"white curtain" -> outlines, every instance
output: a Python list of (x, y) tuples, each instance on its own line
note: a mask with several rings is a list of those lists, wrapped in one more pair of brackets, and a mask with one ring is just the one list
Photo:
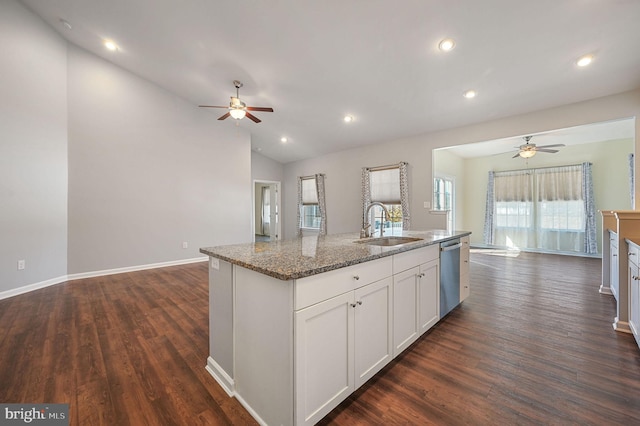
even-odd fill
[(526, 249), (537, 249), (548, 251), (596, 253), (595, 213), (590, 162), (578, 165), (503, 172), (490, 172), (487, 194), (484, 236), (486, 244)]

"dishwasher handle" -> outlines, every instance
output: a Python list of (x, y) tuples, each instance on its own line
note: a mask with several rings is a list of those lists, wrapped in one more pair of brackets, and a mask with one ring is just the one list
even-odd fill
[(439, 249), (443, 252), (454, 250), (461, 248), (462, 244), (463, 243), (459, 243), (449, 246), (442, 247)]

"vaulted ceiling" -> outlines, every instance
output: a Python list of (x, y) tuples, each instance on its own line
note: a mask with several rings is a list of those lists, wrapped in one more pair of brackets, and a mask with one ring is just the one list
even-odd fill
[[(382, 142), (547, 108), (640, 88), (640, 1), (634, 0), (461, 0), (439, 1), (411, 0), (287, 0), (271, 1), (153, 0), (21, 0), (67, 40), (161, 86), (194, 104), (225, 105), (235, 92), (232, 80), (242, 80), (241, 99), (249, 105), (274, 107), (275, 113), (255, 113), (263, 122), (258, 124), (244, 118), (237, 123), (250, 131), (253, 149), (284, 163), (352, 147)], [(437, 44), (446, 37), (455, 40), (454, 50), (442, 52)], [(584, 55), (593, 55), (593, 61), (588, 67), (578, 67), (575, 62)], [(201, 110), (215, 121), (225, 110)], [(103, 42), (110, 39), (119, 47), (115, 52), (105, 49)], [(464, 98), (463, 93), (472, 89), (478, 93), (474, 99)], [(220, 127), (236, 125), (232, 118), (219, 122)], [(351, 124), (343, 121), (345, 114), (353, 117)]]

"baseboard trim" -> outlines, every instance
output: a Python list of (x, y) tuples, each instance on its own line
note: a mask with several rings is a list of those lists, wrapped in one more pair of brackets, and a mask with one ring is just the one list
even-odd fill
[(110, 275), (131, 272), (167, 267), (187, 264), (207, 261), (209, 257), (199, 257), (195, 258), (172, 261), (126, 267), (82, 273), (71, 274), (67, 276), (67, 281)]
[(139, 271), (151, 269), (195, 263), (207, 261), (209, 257), (200, 257), (188, 259), (165, 262), (112, 269), (82, 273), (65, 275), (36, 283), (30, 284), (13, 289), (0, 292), (0, 300), (8, 298), (33, 291), (54, 285), (69, 281), (88, 278), (117, 274), (122, 273)]
[(610, 287), (602, 285), (601, 285), (599, 289), (599, 293), (609, 295), (613, 295), (613, 293), (611, 291)]
[(7, 290), (0, 293), (0, 300), (12, 297), (40, 289), (65, 282), (67, 281), (67, 275), (62, 276), (58, 277), (36, 283), (31, 284), (13, 289)]
[(612, 324), (615, 331), (627, 333), (632, 334), (631, 328), (629, 327), (629, 323), (625, 321), (620, 321), (618, 317), (616, 317), (613, 324)]
[(209, 373), (223, 389), (229, 397), (235, 397), (235, 385), (234, 381), (214, 359), (210, 355), (207, 359), (207, 364), (205, 368)]

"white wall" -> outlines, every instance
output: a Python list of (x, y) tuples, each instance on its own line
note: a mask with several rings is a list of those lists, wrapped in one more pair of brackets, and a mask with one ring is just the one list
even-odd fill
[[(2, 0), (0, 4), (0, 39), (2, 43), (2, 54), (0, 58), (0, 295), (13, 289), (65, 276), (67, 272), (67, 71), (66, 43), (49, 27), (20, 3), (10, 0)], [(18, 271), (16, 262), (21, 259), (26, 260), (26, 270)]]
[[(360, 205), (361, 201), (360, 174), (361, 167), (388, 164), (407, 160), (410, 165), (410, 198), (413, 229), (427, 229), (433, 227), (434, 218), (422, 206), (424, 201), (432, 202), (432, 149), (529, 134), (604, 121), (640, 116), (640, 89), (619, 94), (516, 116), (418, 136), (377, 145), (363, 147), (326, 155), (318, 158), (285, 164), (285, 237), (295, 236), (295, 222), (287, 219), (295, 216), (295, 176), (321, 172), (326, 174), (327, 219), (328, 233), (355, 232), (360, 228)], [(636, 135), (640, 133), (640, 120), (636, 120)], [(640, 200), (640, 184), (636, 188), (636, 200)], [(640, 152), (637, 137), (635, 143), (635, 152)], [(639, 167), (636, 166), (636, 183), (640, 174)]]
[[(143, 79), (75, 46), (69, 46), (69, 270), (71, 274), (201, 257), (199, 247), (251, 241), (251, 155), (249, 134), (230, 123), (220, 123), (208, 113)], [(188, 242), (188, 249), (182, 249), (182, 242)]]
[(283, 178), (283, 170), (284, 172), (283, 164), (269, 158), (256, 152), (251, 152), (251, 172), (253, 180), (262, 181), (280, 182)]
[[(3, 54), (0, 58), (0, 298), (63, 281), (70, 276), (97, 273), (101, 271), (202, 258), (199, 247), (251, 241), (251, 157), (249, 133), (228, 123), (217, 122), (210, 114), (157, 86), (66, 42), (42, 20), (14, 0), (3, 0), (0, 4), (0, 39), (3, 43)], [(17, 272), (18, 259), (26, 260), (26, 270)], [(182, 249), (182, 241), (188, 242), (188, 249)]]
[(327, 213), (327, 233), (332, 234), (359, 231), (362, 225), (361, 174), (362, 167), (382, 166), (407, 161), (409, 177), (409, 198), (411, 213), (412, 229), (443, 228), (443, 217), (430, 215), (429, 210), (423, 207), (423, 202), (431, 200), (432, 187), (431, 166), (431, 149), (419, 138), (385, 144), (375, 145), (338, 152), (313, 159), (290, 163), (285, 165), (283, 190), (285, 203), (284, 213), (285, 237), (290, 238), (294, 236), (296, 231), (296, 223), (297, 177), (319, 173), (325, 173), (325, 194)]

